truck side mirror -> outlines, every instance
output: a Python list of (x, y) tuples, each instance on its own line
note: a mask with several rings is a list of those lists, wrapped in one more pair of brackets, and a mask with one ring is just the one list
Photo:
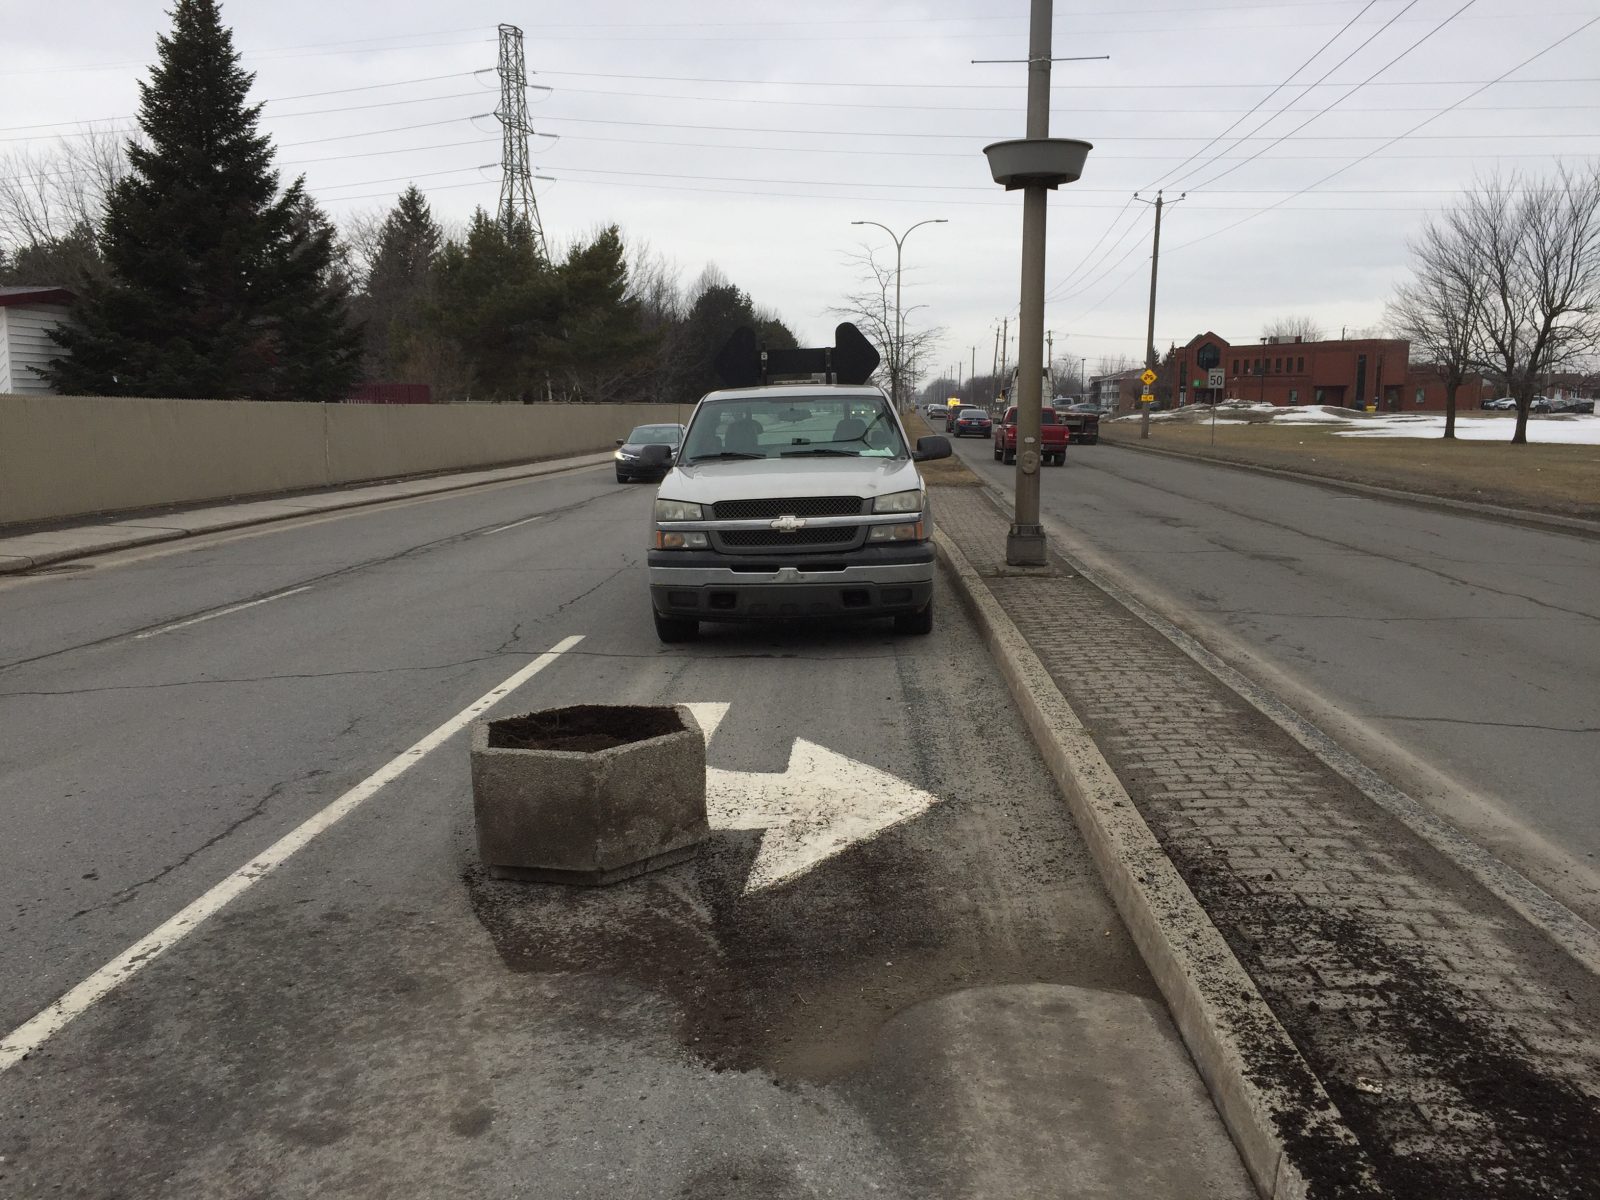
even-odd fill
[(912, 456), (914, 462), (929, 461), (951, 457), (952, 453), (951, 445), (946, 437), (937, 435), (931, 435), (919, 438)]
[(664, 444), (650, 444), (642, 447), (639, 460), (642, 465), (649, 467), (666, 467), (671, 464), (674, 456), (674, 447)]

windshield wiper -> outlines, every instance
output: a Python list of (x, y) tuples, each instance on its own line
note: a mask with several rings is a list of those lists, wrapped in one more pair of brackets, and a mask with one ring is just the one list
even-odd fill
[(781, 453), (780, 457), (805, 456), (827, 456), (850, 457), (855, 458), (860, 456), (857, 452), (825, 447), (813, 447), (802, 449), (785, 451)]
[(714, 453), (696, 455), (687, 460), (687, 464), (711, 460), (728, 460), (732, 459), (743, 460), (765, 459), (767, 455), (754, 452), (728, 451), (722, 451)]

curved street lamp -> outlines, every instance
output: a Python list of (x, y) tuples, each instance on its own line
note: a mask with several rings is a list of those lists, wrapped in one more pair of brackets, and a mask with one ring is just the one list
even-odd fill
[(894, 403), (898, 406), (904, 403), (900, 394), (901, 376), (903, 369), (903, 316), (901, 310), (901, 268), (903, 243), (910, 233), (923, 225), (937, 223), (948, 223), (947, 219), (928, 219), (912, 225), (898, 236), (888, 227), (878, 222), (861, 220), (851, 221), (851, 225), (872, 225), (887, 232), (896, 245), (896, 317), (892, 340), (894, 344), (891, 368), (891, 385), (894, 392)]

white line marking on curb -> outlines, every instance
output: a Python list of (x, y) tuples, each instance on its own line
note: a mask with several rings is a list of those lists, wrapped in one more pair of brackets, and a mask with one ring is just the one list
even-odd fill
[(394, 758), (146, 935), (0, 1041), (0, 1074), (14, 1066), (118, 986), (129, 979), (258, 882), (461, 729), (583, 640), (583, 635), (573, 635), (561, 641)]
[(227, 607), (199, 616), (136, 634), (134, 640), (141, 640), (174, 631), (311, 590), (312, 585), (306, 585), (256, 600)]
[(537, 514), (537, 515), (484, 531), (480, 536), (487, 536), (525, 525), (545, 518), (548, 514)]

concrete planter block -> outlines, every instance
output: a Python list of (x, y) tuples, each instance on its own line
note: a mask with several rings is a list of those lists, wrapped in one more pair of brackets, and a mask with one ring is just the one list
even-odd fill
[(707, 836), (705, 739), (689, 708), (680, 706), (577, 706), (476, 723), (471, 733), (471, 776), (480, 858), (495, 878), (598, 885), (607, 884), (686, 860)]

